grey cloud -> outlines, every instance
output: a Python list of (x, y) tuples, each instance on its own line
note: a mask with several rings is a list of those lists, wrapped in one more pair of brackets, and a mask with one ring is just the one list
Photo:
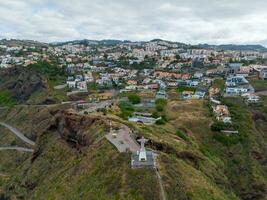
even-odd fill
[(247, 0), (184, 0), (89, 0), (61, 0), (57, 1), (49, 0), (0, 0), (0, 33), (1, 37), (9, 37), (32, 39), (49, 42), (88, 38), (89, 39), (102, 39), (106, 38), (140, 40), (149, 40), (155, 38), (159, 38), (184, 42), (189, 43), (203, 43), (205, 42), (218, 44), (221, 43), (260, 43), (266, 45), (267, 35), (267, 13), (264, 11), (267, 5), (267, 1), (263, 0), (257, 0), (253, 1)]

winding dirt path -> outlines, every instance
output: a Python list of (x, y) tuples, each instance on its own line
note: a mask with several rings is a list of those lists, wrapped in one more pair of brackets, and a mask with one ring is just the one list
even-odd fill
[(157, 155), (155, 155), (155, 172), (158, 179), (158, 180), (160, 187), (161, 199), (163, 200), (167, 200), (166, 194), (164, 188), (162, 178), (159, 172), (159, 168), (158, 166), (159, 164), (157, 160)]

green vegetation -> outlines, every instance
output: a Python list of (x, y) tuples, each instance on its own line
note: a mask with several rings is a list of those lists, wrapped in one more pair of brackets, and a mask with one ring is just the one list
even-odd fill
[(152, 117), (155, 118), (159, 118), (161, 116), (157, 113), (159, 112), (156, 112), (156, 111), (152, 113)]
[[(4, 180), (1, 176), (0, 187), (0, 195), (5, 199), (38, 199), (65, 199), (69, 200), (90, 199), (116, 200), (120, 199), (142, 200), (156, 200), (160, 198), (158, 181), (154, 170), (142, 169), (131, 169), (129, 164), (130, 154), (126, 153), (120, 153), (105, 139), (100, 139), (103, 135), (103, 130), (105, 130), (105, 122), (96, 118), (85, 117), (68, 118), (74, 122), (81, 120), (85, 120), (92, 124), (88, 124), (84, 130), (79, 126), (79, 131), (83, 131), (83, 136), (90, 139), (90, 143), (82, 148), (72, 146), (68, 141), (51, 130), (44, 130), (43, 127), (49, 126), (51, 120), (36, 120), (36, 132), (40, 133), (37, 140), (38, 150), (34, 155), (14, 152), (0, 152), (2, 164), (0, 167), (1, 173), (10, 174), (10, 177)], [(28, 112), (24, 109), (21, 111), (12, 110), (19, 114), (14, 117), (18, 120), (22, 120), (22, 124), (31, 125), (25, 118), (21, 116), (24, 111)], [(76, 134), (73, 125), (76, 123), (69, 123), (74, 134)], [(42, 113), (42, 117), (45, 117), (45, 109), (37, 111)], [(10, 185), (16, 186), (11, 188)]]
[(94, 81), (93, 83), (88, 83), (87, 87), (88, 87), (89, 92), (95, 91), (94, 92), (97, 90), (97, 85)]
[(237, 135), (231, 135), (220, 133), (215, 133), (213, 137), (215, 140), (219, 142), (228, 147), (229, 147), (238, 143), (241, 141), (239, 136)]
[(254, 87), (255, 91), (266, 91), (267, 89), (267, 81), (265, 80), (251, 80), (248, 82), (250, 82), (253, 87)]
[(158, 125), (162, 125), (167, 123), (166, 122), (165, 120), (161, 118), (161, 119), (156, 120), (156, 122), (154, 122)]
[(118, 65), (122, 67), (125, 67), (129, 65), (129, 58), (128, 58), (124, 56), (120, 56), (118, 61), (117, 62)]
[[(47, 127), (57, 128), (54, 121), (49, 120), (58, 108), (47, 108), (40, 110), (21, 108), (21, 110), (11, 109), (6, 112), (0, 112), (0, 118), (8, 121), (20, 128), (24, 126), (23, 130), (32, 130), (36, 132), (38, 151), (32, 156), (21, 157), (17, 154), (0, 152), (3, 163), (1, 169), (3, 173), (10, 173), (10, 179), (0, 181), (0, 195), (2, 190), (9, 197), (24, 199), (115, 199), (138, 199), (149, 200), (159, 199), (159, 186), (153, 170), (143, 169), (130, 169), (130, 153), (120, 153), (105, 139), (100, 140), (107, 128), (109, 121), (116, 127), (123, 123), (128, 125), (138, 135), (150, 139), (149, 148), (157, 151), (159, 168), (166, 194), (168, 199), (180, 199), (203, 200), (211, 199), (222, 200), (230, 200), (251, 199), (264, 200), (266, 196), (266, 177), (264, 161), (267, 150), (265, 137), (266, 127), (264, 110), (260, 107), (252, 107), (245, 105), (241, 98), (225, 98), (221, 100), (229, 107), (234, 127), (241, 133), (236, 135), (226, 135), (211, 131), (210, 127), (214, 119), (210, 114), (205, 100), (195, 101), (184, 101), (172, 100), (167, 103), (162, 111), (151, 112), (156, 117), (163, 115), (164, 124), (147, 126), (142, 124), (127, 122), (109, 112), (105, 116), (100, 113), (94, 114), (100, 118), (89, 119), (90, 115), (81, 117), (82, 123), (73, 115), (69, 118), (71, 126), (76, 125), (80, 128), (69, 127), (73, 136), (80, 134), (78, 139), (83, 139), (89, 137), (90, 145), (82, 147), (73, 144), (56, 133), (60, 128), (56, 130)], [(119, 103), (119, 108), (125, 119), (135, 110), (130, 102), (123, 101)], [(84, 124), (98, 123), (81, 129)], [(11, 137), (10, 143), (15, 143)], [(265, 106), (267, 99), (263, 99)], [(47, 111), (47, 115), (42, 114)], [(30, 128), (34, 123), (34, 128)]]
[(158, 112), (162, 112), (167, 104), (167, 100), (163, 99), (158, 99), (155, 101), (156, 109)]
[(181, 93), (185, 91), (191, 91), (195, 92), (196, 90), (196, 88), (192, 87), (183, 86), (179, 86), (177, 90), (179, 94), (180, 93)]
[[(54, 89), (54, 86), (65, 84), (66, 78), (65, 68), (59, 68), (57, 65), (46, 62), (39, 62), (36, 64), (30, 65), (26, 67), (14, 67), (7, 69), (5, 73), (8, 74), (3, 77), (1, 77), (0, 90), (4, 91), (8, 90), (10, 94), (4, 93), (2, 95), (2, 101), (6, 101), (5, 103), (6, 105), (11, 104), (11, 105), (16, 104), (42, 104), (45, 102), (53, 103), (56, 102), (60, 102), (68, 100), (68, 98), (66, 95), (66, 88), (60, 90)], [(12, 97), (7, 101), (7, 95)], [(12, 87), (9, 86), (12, 85)]]
[(222, 79), (215, 79), (212, 84), (213, 87), (215, 88), (219, 88), (221, 92), (222, 90), (223, 92), (225, 85), (225, 81)]
[(146, 56), (145, 60), (139, 63), (134, 62), (131, 66), (131, 68), (139, 70), (148, 69), (153, 69), (156, 65), (156, 60), (152, 58), (147, 58)]
[(10, 106), (8, 107), (16, 105), (18, 103), (16, 99), (14, 98), (12, 93), (11, 92), (7, 90), (2, 90), (4, 91), (0, 91), (0, 106)]
[(238, 130), (240, 134), (239, 134), (241, 138), (245, 138), (251, 132), (253, 132), (253, 126), (252, 128), (253, 122), (250, 111), (248, 109), (247, 105), (243, 102), (241, 98), (225, 98), (224, 100), (223, 98), (223, 103), (228, 106), (229, 110), (231, 114), (231, 118), (233, 123), (233, 126)]
[(245, 104), (243, 103), (241, 99), (237, 98), (225, 98), (224, 100), (223, 98), (223, 103), (228, 106), (231, 116), (233, 123), (233, 125), (229, 124), (226, 124), (222, 122), (216, 122), (211, 125), (211, 130), (215, 132), (219, 132), (224, 129), (226, 129), (232, 127), (233, 127), (240, 132), (238, 134), (230, 135), (219, 133), (214, 134), (214, 139), (223, 144), (226, 146), (229, 146), (244, 142), (249, 134), (254, 130), (251, 129), (253, 129), (251, 125), (253, 124), (250, 114), (247, 109)]
[(47, 94), (45, 92), (38, 90), (32, 93), (32, 94), (27, 101), (27, 103), (32, 104), (38, 104), (43, 101), (43, 100), (47, 98)]
[(122, 118), (126, 120), (128, 119), (128, 117), (132, 115), (134, 111), (134, 107), (130, 103), (125, 101), (121, 101), (119, 104), (120, 111), (121, 111), (119, 115)]
[(44, 75), (50, 80), (53, 85), (53, 86), (58, 85), (64, 83), (65, 83), (66, 77), (66, 72), (65, 68), (60, 68), (54, 64), (53, 64), (46, 62), (38, 62), (37, 64), (29, 65), (29, 69), (34, 70), (35, 70), (38, 72), (39, 72)]
[(152, 117), (156, 118), (160, 118), (158, 119), (157, 119), (155, 123), (158, 125), (163, 125), (167, 123), (168, 121), (165, 115), (164, 114), (160, 116), (159, 115), (157, 112), (154, 112), (152, 116)]
[(215, 132), (220, 132), (220, 131), (225, 129), (229, 127), (229, 125), (224, 123), (225, 122), (219, 121), (214, 122), (211, 126), (211, 130)]
[(128, 96), (128, 100), (133, 104), (139, 104), (141, 102), (141, 98), (136, 94), (129, 94)]
[(180, 130), (179, 129), (176, 131), (176, 135), (183, 139), (184, 141), (189, 142), (190, 141), (189, 137)]

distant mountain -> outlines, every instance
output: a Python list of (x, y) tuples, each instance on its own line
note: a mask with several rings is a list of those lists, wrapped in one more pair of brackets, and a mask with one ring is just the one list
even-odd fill
[(89, 45), (91, 43), (95, 43), (99, 42), (95, 40), (90, 40), (85, 39), (81, 40), (74, 40), (70, 41), (58, 42), (53, 42), (49, 44), (51, 45), (58, 46), (70, 44), (80, 44)]
[(165, 42), (173, 44), (177, 44), (181, 46), (188, 46), (188, 47), (191, 45), (187, 44), (181, 42), (171, 41), (160, 39), (154, 39), (149, 41), (150, 42)]
[(140, 42), (138, 43), (159, 42), (167, 42), (171, 44), (176, 44), (180, 46), (178, 47), (193, 48), (201, 48), (206, 49), (223, 50), (244, 51), (254, 51), (267, 52), (267, 48), (263, 46), (258, 44), (256, 45), (242, 45), (228, 44), (216, 45), (204, 44), (192, 45), (179, 42), (171, 41), (160, 39), (155, 39), (148, 41), (141, 41), (119, 40), (113, 39), (93, 40), (85, 39), (79, 40), (67, 41), (63, 42), (59, 42), (45, 43), (32, 40), (28, 40), (6, 39), (2, 39), (1, 41), (0, 39), (0, 44), (9, 46), (26, 45), (31, 45), (43, 47), (46, 47), (50, 45), (55, 46), (59, 46), (69, 44), (74, 44), (95, 45), (116, 45), (126, 43), (133, 43)]
[(9, 39), (4, 39), (0, 40), (0, 45), (13, 46), (19, 46), (17, 45), (24, 46), (28, 46), (30, 45), (42, 47), (47, 47), (48, 45), (47, 43), (39, 42), (40, 41), (29, 40), (25, 40)]
[(236, 45), (232, 44), (218, 45), (201, 44), (197, 44), (199, 45), (195, 45), (195, 47), (207, 49), (224, 50), (242, 51), (260, 51), (267, 52), (267, 48), (261, 45)]
[(109, 45), (115, 45), (128, 42), (132, 42), (130, 41), (125, 41), (127, 40), (121, 41), (123, 40), (116, 40), (109, 39), (105, 40), (100, 40), (99, 42), (100, 44)]
[(132, 42), (128, 40), (115, 40), (111, 39), (97, 40), (92, 40), (84, 39), (82, 40), (76, 40), (63, 42), (59, 42), (49, 43), (52, 45), (56, 45), (56, 46), (60, 45), (64, 45), (72, 43), (73, 44), (79, 44), (90, 45), (94, 44), (103, 45), (115, 45), (125, 43)]

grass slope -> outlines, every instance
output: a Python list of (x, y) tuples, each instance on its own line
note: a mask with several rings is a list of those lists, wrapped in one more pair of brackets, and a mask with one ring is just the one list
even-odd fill
[[(266, 187), (266, 158), (266, 114), (261, 107), (250, 107), (246, 105), (238, 98), (227, 98), (222, 100), (229, 107), (234, 124), (240, 133), (239, 136), (225, 137), (226, 143), (216, 140), (210, 126), (214, 120), (211, 114), (206, 101), (193, 100), (189, 101), (169, 101), (162, 112), (166, 117), (167, 122), (163, 125), (155, 125), (149, 126), (128, 122), (109, 113), (105, 117), (99, 113), (95, 117), (101, 115), (102, 120), (107, 121), (111, 120), (117, 123), (124, 123), (131, 127), (138, 136), (144, 136), (150, 140), (147, 146), (157, 151), (159, 163), (159, 171), (162, 177), (167, 199), (192, 200), (246, 200), (251, 199), (264, 200), (267, 192)], [(2, 189), (9, 196), (15, 196), (24, 199), (147, 199), (159, 199), (159, 186), (154, 172), (147, 170), (130, 170), (130, 154), (120, 154), (105, 139), (99, 140), (105, 129), (99, 125), (93, 125), (84, 132), (92, 138), (93, 143), (78, 150), (60, 137), (57, 132), (49, 130), (42, 134), (41, 129), (47, 130), (46, 126), (56, 109), (42, 111), (13, 108), (1, 117), (30, 131), (30, 123), (35, 115), (33, 135), (37, 135), (38, 150), (36, 158), (30, 157), (23, 160), (13, 167), (14, 171), (11, 177), (2, 183)], [(266, 98), (263, 104), (266, 108)], [(3, 171), (3, 173), (10, 173), (10, 171)]]
[[(35, 154), (33, 156), (23, 157), (15, 152), (3, 152), (4, 157), (3, 162), (10, 159), (7, 165), (15, 162), (15, 155), (23, 159), (11, 168), (6, 167), (0, 172), (11, 174), (10, 178), (3, 181), (0, 185), (1, 191), (4, 191), (5, 197), (24, 199), (116, 199), (134, 199), (138, 200), (145, 199), (159, 199), (159, 187), (156, 176), (153, 170), (132, 170), (130, 167), (130, 153), (119, 154), (115, 148), (104, 138), (100, 139), (103, 134), (103, 129), (101, 124), (93, 124), (86, 132), (87, 136), (89, 135), (94, 142), (91, 145), (82, 147), (79, 150), (75, 148), (68, 142), (60, 137), (56, 131), (49, 131), (42, 132), (46, 124), (51, 122), (46, 120), (50, 112), (56, 112), (51, 110), (37, 108), (30, 111), (25, 108), (13, 108), (4, 116), (6, 120), (13, 123), (18, 127), (28, 130), (27, 122), (31, 121), (33, 116), (38, 116), (39, 120), (34, 127), (34, 134), (37, 134), (37, 145)], [(15, 113), (17, 114), (15, 120), (9, 117)]]

